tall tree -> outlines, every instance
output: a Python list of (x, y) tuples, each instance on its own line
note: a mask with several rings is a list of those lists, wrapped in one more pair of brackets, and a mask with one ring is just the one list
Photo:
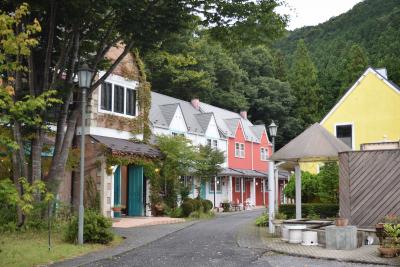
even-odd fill
[[(25, 172), (37, 178), (43, 176), (40, 172), (44, 133), (43, 126), (50, 121), (57, 126), (54, 151), (47, 179), (52, 185), (52, 190), (57, 192), (59, 182), (63, 177), (64, 171), (80, 112), (80, 92), (74, 82), (79, 64), (86, 63), (95, 71), (104, 70), (106, 74), (97, 80), (93, 80), (88, 96), (107, 78), (126, 55), (135, 47), (143, 53), (161, 45), (171, 34), (179, 32), (197, 21), (210, 30), (215, 29), (222, 32), (226, 26), (233, 37), (244, 30), (260, 25), (260, 21), (254, 18), (263, 18), (263, 26), (269, 17), (268, 23), (273, 22), (263, 32), (263, 36), (273, 36), (283, 30), (285, 19), (274, 12), (274, 8), (266, 9), (277, 4), (272, 0), (262, 0), (253, 3), (245, 0), (236, 1), (198, 0), (176, 1), (145, 1), (131, 0), (99, 1), (85, 0), (57, 1), (53, 0), (47, 1), (31, 0), (27, 3), (31, 6), (30, 14), (21, 23), (21, 27), (12, 29), (17, 33), (35, 20), (41, 25), (42, 31), (37, 33), (39, 43), (26, 58), (12, 57), (29, 70), (29, 75), (18, 72), (15, 78), (16, 88), (16, 95), (22, 99), (26, 96), (38, 96), (53, 89), (57, 91), (57, 96), (64, 102), (54, 107), (53, 112), (40, 112), (43, 124), (34, 127), (35, 132), (31, 137), (31, 158), (29, 164), (20, 163), (31, 168)], [(103, 57), (117, 43), (124, 44), (124, 50), (113, 63)], [(2, 13), (12, 14), (22, 1), (0, 0)], [(19, 127), (13, 127), (14, 136), (21, 135)]]
[(303, 127), (313, 123), (318, 120), (319, 115), (318, 112), (319, 102), (317, 76), (317, 70), (310, 56), (304, 40), (300, 40), (297, 45), (297, 48), (294, 54), (293, 62), (289, 79), (291, 86), (293, 95), (296, 97), (296, 112), (299, 119), (301, 119)]
[(341, 89), (338, 96), (340, 98), (349, 87), (350, 86), (355, 83), (355, 82), (361, 75), (368, 65), (368, 58), (365, 51), (361, 46), (357, 44), (353, 44), (348, 52), (343, 70), (343, 79)]

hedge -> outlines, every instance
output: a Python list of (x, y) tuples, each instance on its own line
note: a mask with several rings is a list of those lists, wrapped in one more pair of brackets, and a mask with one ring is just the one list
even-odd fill
[[(337, 204), (325, 203), (303, 203), (302, 206), (302, 216), (303, 218), (307, 218), (309, 214), (316, 214), (320, 216), (320, 218), (337, 217), (339, 209), (339, 205)], [(281, 204), (279, 208), (279, 212), (285, 214), (287, 214), (286, 215), (288, 219), (295, 218), (296, 211), (295, 206), (295, 204)]]

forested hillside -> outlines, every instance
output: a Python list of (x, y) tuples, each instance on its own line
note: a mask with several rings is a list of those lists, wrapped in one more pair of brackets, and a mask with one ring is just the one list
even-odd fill
[[(369, 65), (376, 67), (387, 67), (390, 79), (400, 84), (400, 0), (365, 0), (346, 13), (317, 26), (307, 27), (286, 33), (284, 37), (279, 37), (279, 30), (272, 34), (261, 28), (248, 32), (242, 32), (243, 40), (256, 40), (255, 42), (228, 40), (205, 30), (194, 23), (192, 28), (176, 35), (160, 45), (157, 50), (146, 53), (145, 60), (149, 78), (155, 91), (190, 101), (194, 97), (199, 97), (201, 101), (236, 111), (246, 109), (252, 121), (268, 124), (274, 119), (279, 125), (277, 147), (279, 148), (309, 125), (321, 119), (365, 69)], [(268, 41), (258, 42), (257, 34), (269, 36)], [(274, 14), (270, 13), (269, 18), (273, 18)]]
[(318, 72), (318, 83), (321, 89), (322, 115), (331, 108), (337, 100), (364, 70), (367, 65), (375, 67), (387, 67), (389, 78), (400, 85), (400, 0), (365, 0), (354, 7), (348, 12), (343, 14), (317, 26), (301, 28), (290, 33), (276, 44), (275, 48), (280, 49), (286, 58), (286, 63), (288, 67), (292, 65), (297, 44), (303, 38)]

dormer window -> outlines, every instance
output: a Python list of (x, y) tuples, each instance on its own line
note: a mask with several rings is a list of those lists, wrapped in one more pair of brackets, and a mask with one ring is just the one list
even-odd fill
[(137, 112), (137, 101), (136, 90), (121, 85), (115, 84), (109, 82), (105, 82), (101, 85), (100, 96), (100, 107), (99, 111), (106, 113), (110, 113), (131, 116), (136, 116)]

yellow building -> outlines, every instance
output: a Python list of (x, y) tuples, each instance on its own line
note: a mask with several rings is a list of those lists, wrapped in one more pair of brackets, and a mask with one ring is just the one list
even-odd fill
[[(332, 109), (323, 119), (320, 124), (335, 136), (347, 144), (354, 150), (360, 150), (361, 145), (367, 143), (371, 143), (392, 142), (400, 140), (400, 87), (388, 80), (386, 69), (376, 69), (369, 67), (363, 74)], [(318, 172), (318, 168), (316, 163), (307, 163), (302, 165), (302, 171)]]

